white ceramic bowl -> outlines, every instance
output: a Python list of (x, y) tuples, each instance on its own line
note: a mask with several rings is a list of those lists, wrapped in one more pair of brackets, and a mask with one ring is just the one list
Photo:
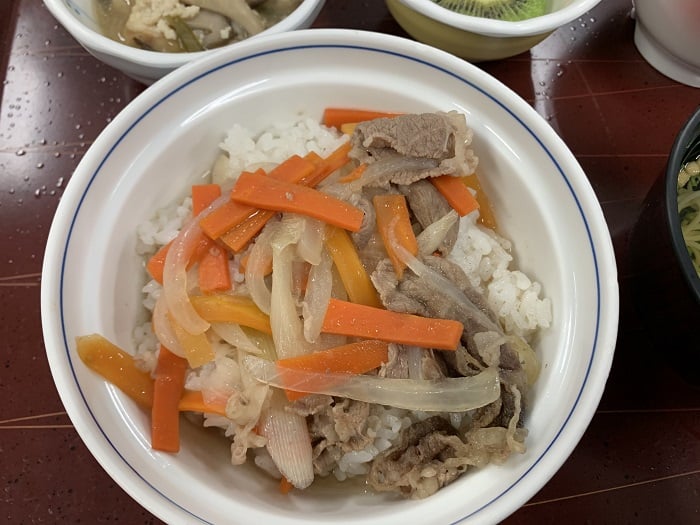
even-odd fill
[[(591, 420), (604, 388), (613, 356), (618, 318), (618, 293), (614, 252), (601, 208), (580, 165), (555, 132), (526, 102), (486, 73), (456, 57), (408, 39), (358, 31), (310, 29), (251, 40), (186, 65), (147, 89), (115, 118), (93, 144), (74, 173), (59, 204), (46, 249), (42, 280), (42, 319), (48, 360), (61, 398), (79, 434), (106, 471), (145, 508), (169, 523), (383, 524), (428, 523), (494, 523), (516, 510), (540, 489), (570, 455)], [(554, 325), (543, 334), (536, 347), (543, 364), (526, 423), (530, 431), (527, 453), (510, 458), (504, 465), (475, 470), (424, 501), (405, 501), (322, 483), (303, 492), (280, 495), (274, 481), (252, 468), (230, 466), (228, 442), (185, 424), (182, 451), (177, 456), (155, 452), (149, 447), (149, 415), (83, 365), (75, 352), (74, 337), (96, 332), (129, 349), (132, 331), (141, 310), (142, 265), (135, 251), (137, 224), (151, 217), (155, 209), (180, 201), (195, 177), (210, 165), (225, 131), (236, 121), (255, 131), (301, 111), (318, 118), (329, 104), (408, 112), (455, 110), (465, 113), (475, 134), (474, 143), (503, 234), (514, 240), (518, 264), (542, 283), (554, 306)]]
[(635, 26), (634, 41), (636, 46), (645, 59), (656, 69), (673, 80), (695, 87), (700, 87), (700, 3), (696, 0), (669, 0), (662, 2), (655, 0), (634, 0), (636, 22)]
[[(64, 28), (91, 54), (101, 61), (135, 79), (146, 84), (150, 84), (180, 66), (211, 52), (207, 51), (188, 53), (163, 53), (138, 49), (112, 40), (101, 33), (94, 14), (94, 0), (43, 0), (44, 4)], [(303, 0), (297, 9), (284, 19), (254, 37), (310, 27), (325, 4), (325, 0)]]
[(444, 50), (471, 61), (476, 62), (506, 58), (526, 51), (542, 41), (558, 28), (575, 20), (598, 4), (601, 0), (551, 0), (551, 11), (545, 15), (517, 22), (513, 22), (463, 15), (447, 9), (436, 4), (431, 0), (385, 0), (389, 10), (400, 25), (412, 36), (418, 40)]

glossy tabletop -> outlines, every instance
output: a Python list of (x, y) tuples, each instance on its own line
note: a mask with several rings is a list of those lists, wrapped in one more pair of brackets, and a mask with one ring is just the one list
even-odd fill
[[(618, 263), (621, 304), (619, 335), (613, 367), (602, 401), (584, 437), (563, 467), (533, 499), (504, 522), (510, 525), (524, 523), (700, 523), (700, 390), (683, 381), (663, 347), (656, 344), (639, 309), (653, 309), (643, 293), (645, 279), (633, 262), (631, 243), (646, 197), (663, 172), (676, 133), (700, 101), (700, 89), (683, 86), (661, 75), (645, 62), (633, 44), (632, 0), (603, 0), (596, 9), (554, 33), (531, 51), (507, 60), (478, 64), (526, 99), (563, 138), (584, 168), (601, 203), (612, 236)], [(91, 143), (112, 118), (145, 88), (90, 56), (59, 26), (39, 0), (0, 0), (0, 69), (3, 73), (0, 113), (0, 473), (0, 522), (13, 524), (46, 523), (160, 523), (116, 485), (91, 456), (74, 430), (54, 386), (43, 348), (39, 303), (42, 256), (53, 214), (71, 174)], [(364, 29), (406, 36), (380, 0), (328, 0), (315, 26)], [(658, 236), (662, 224), (648, 226), (643, 236)]]

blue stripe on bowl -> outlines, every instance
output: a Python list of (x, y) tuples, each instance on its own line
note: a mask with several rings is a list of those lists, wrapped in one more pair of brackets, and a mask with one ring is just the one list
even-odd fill
[(98, 176), (102, 168), (114, 151), (131, 131), (157, 107), (183, 89), (207, 76), (216, 72), (262, 56), (280, 53), (291, 53), (308, 49), (322, 49), (326, 48), (351, 50), (390, 55), (399, 59), (418, 63), (455, 79), (461, 82), (490, 99), (508, 113), (540, 146), (550, 159), (565, 182), (576, 204), (586, 229), (590, 249), (594, 260), (596, 293), (596, 317), (594, 338), (585, 376), (575, 402), (560, 429), (542, 453), (522, 476), (495, 497), (471, 513), (453, 523), (459, 523), (477, 515), (522, 482), (554, 445), (564, 430), (579, 404), (581, 396), (588, 381), (592, 365), (596, 356), (601, 318), (601, 287), (597, 253), (589, 225), (580, 202), (568, 178), (554, 156), (531, 129), (503, 102), (459, 74), (419, 58), (401, 53), (366, 46), (333, 44), (323, 45), (306, 45), (282, 47), (263, 52), (255, 53), (227, 62), (212, 68), (176, 87), (144, 111), (113, 144), (99, 163), (86, 186), (73, 216), (66, 240), (60, 274), (59, 295), (59, 312), (65, 353), (77, 388), (83, 399), (85, 408), (90, 414), (95, 424), (114, 451), (127, 466), (136, 475), (154, 491), (175, 507), (203, 523), (211, 523), (198, 516), (164, 494), (141, 475), (137, 469), (127, 461), (98, 423), (88, 403), (77, 379), (67, 337), (63, 311), (64, 303), (64, 277), (66, 268), (65, 263), (73, 230), (82, 205), (94, 181)]

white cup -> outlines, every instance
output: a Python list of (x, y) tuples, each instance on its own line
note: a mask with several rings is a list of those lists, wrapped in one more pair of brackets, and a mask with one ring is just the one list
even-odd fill
[(636, 20), (634, 39), (635, 45), (646, 61), (663, 74), (679, 82), (695, 87), (700, 87), (700, 0), (633, 0)]

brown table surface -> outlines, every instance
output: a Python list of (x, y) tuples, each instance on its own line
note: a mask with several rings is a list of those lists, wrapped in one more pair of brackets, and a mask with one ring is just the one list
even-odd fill
[[(700, 101), (700, 91), (665, 78), (645, 62), (633, 44), (632, 0), (604, 0), (596, 9), (558, 31), (528, 53), (509, 59), (479, 65), (529, 101), (565, 140), (585, 170), (599, 198), (610, 229), (618, 262), (621, 302), (619, 337), (612, 371), (600, 407), (577, 448), (552, 480), (504, 523), (700, 523), (700, 390), (685, 384), (652, 342), (640, 317), (629, 250), (630, 235), (640, 215), (645, 196), (662, 173), (676, 132)], [(40, 317), (40, 274), (44, 247), (53, 213), (74, 168), (105, 125), (145, 87), (92, 58), (59, 26), (39, 0), (0, 0), (0, 68), (2, 72), (0, 123), (0, 355), (0, 523), (160, 523), (117, 486), (90, 455), (74, 429), (57, 394), (44, 353)], [(406, 36), (381, 1), (328, 0), (315, 26), (365, 29)]]

